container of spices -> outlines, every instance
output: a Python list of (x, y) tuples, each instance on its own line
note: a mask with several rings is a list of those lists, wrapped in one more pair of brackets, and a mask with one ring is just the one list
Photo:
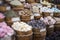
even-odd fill
[(32, 36), (33, 32), (32, 31), (32, 27), (27, 24), (23, 22), (15, 22), (14, 24), (13, 22), (12, 28), (16, 31), (17, 35), (16, 36), (16, 40), (32, 40)]
[(20, 21), (20, 18), (18, 14), (17, 13), (17, 12), (10, 10), (6, 12), (5, 13), (6, 18), (5, 18), (8, 25), (11, 25), (13, 22)]
[(13, 0), (15, 1), (11, 1), (10, 3), (12, 7), (12, 9), (18, 11), (22, 9), (24, 9), (24, 5), (19, 1), (17, 0)]
[(19, 13), (21, 20), (22, 21), (27, 22), (31, 20), (31, 18), (32, 12), (30, 11), (31, 10), (25, 9), (19, 12)]
[(46, 27), (43, 21), (39, 20), (33, 20), (27, 23), (33, 27), (33, 40), (44, 40), (46, 36)]

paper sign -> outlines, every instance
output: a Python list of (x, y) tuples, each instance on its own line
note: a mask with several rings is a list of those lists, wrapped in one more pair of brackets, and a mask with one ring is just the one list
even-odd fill
[(34, 19), (34, 16), (32, 14), (31, 19)]
[(20, 0), (22, 2), (26, 0)]
[(6, 10), (11, 10), (11, 8), (12, 7), (8, 6), (7, 5)]
[(12, 18), (12, 20), (13, 22), (20, 21), (20, 18), (18, 17), (14, 17), (16, 18)]
[(35, 12), (34, 16), (40, 16), (40, 14), (36, 13)]
[(54, 26), (55, 25), (50, 25), (49, 28), (53, 28)]
[(42, 32), (46, 31), (46, 28), (42, 29), (39, 31)]

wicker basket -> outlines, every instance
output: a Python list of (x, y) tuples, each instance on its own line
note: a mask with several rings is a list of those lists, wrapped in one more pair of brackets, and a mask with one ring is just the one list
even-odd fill
[(1, 12), (5, 12), (6, 11), (6, 7), (4, 6), (0, 6), (0, 10)]
[(55, 27), (55, 31), (60, 31), (60, 23), (54, 25)]
[(5, 18), (7, 25), (11, 26), (13, 22), (10, 20), (12, 19), (7, 17)]
[(33, 28), (34, 35), (35, 34), (40, 34), (40, 29), (36, 28)]
[(41, 33), (39, 28), (33, 28), (33, 32), (34, 32), (33, 36), (33, 40), (44, 40), (46, 36), (46, 31), (42, 32)]
[(55, 17), (59, 17), (60, 15), (60, 13), (58, 11), (56, 14), (55, 12), (53, 16)]
[(30, 21), (31, 19), (32, 18), (28, 15), (20, 15), (21, 21), (26, 22)]
[(11, 21), (11, 18), (10, 17), (6, 17), (5, 20), (7, 21)]
[(46, 27), (47, 31), (47, 36), (51, 35), (54, 31), (54, 26), (51, 27), (49, 26)]
[(0, 19), (0, 22), (3, 22), (4, 20), (5, 19)]
[(13, 24), (12, 18), (8, 17), (5, 18), (6, 23), (10, 26)]
[(6, 21), (7, 25), (11, 26), (13, 23), (12, 21)]
[(36, 1), (34, 0), (25, 0), (29, 3), (34, 3)]
[(46, 16), (50, 16), (50, 13), (48, 12), (42, 12), (42, 15), (46, 17)]
[(17, 35), (26, 35), (32, 33), (32, 30), (25, 32), (18, 31), (16, 30)]
[(32, 40), (32, 36), (33, 34), (31, 29), (30, 31), (26, 32), (15, 31), (17, 32), (16, 40)]
[(24, 9), (24, 5), (18, 6), (13, 6), (12, 4), (12, 9), (16, 11), (21, 11), (19, 10)]

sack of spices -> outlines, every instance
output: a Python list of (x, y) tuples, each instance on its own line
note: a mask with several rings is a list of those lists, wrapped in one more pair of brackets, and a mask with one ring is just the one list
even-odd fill
[(0, 13), (0, 22), (3, 22), (5, 17), (3, 13)]
[(33, 27), (33, 40), (38, 40), (36, 39), (40, 40), (41, 38), (41, 40), (45, 39), (46, 35), (46, 26), (44, 22), (39, 19), (40, 20), (32, 20), (29, 22), (27, 23)]
[(8, 26), (5, 22), (1, 22), (0, 25), (0, 39), (3, 40), (7, 40), (9, 38), (11, 40), (13, 40), (12, 37), (14, 34), (14, 30)]
[(24, 5), (19, 1), (17, 0), (13, 0), (15, 1), (11, 1), (10, 3), (13, 9), (14, 10), (18, 11), (22, 9), (24, 9)]
[(54, 26), (55, 26), (55, 31), (60, 31), (60, 17), (55, 17), (53, 18), (57, 21), (56, 22)]
[(23, 40), (21, 39), (26, 40), (31, 40), (33, 38), (31, 38), (33, 33), (32, 30), (32, 26), (30, 26), (27, 24), (23, 22), (16, 22), (14, 23), (13, 23), (12, 27), (16, 32), (17, 36), (16, 34), (18, 40)]
[(21, 11), (19, 11), (19, 16), (20, 14), (21, 21), (27, 22), (31, 20), (31, 18), (32, 12), (30, 10), (26, 9), (25, 9)]
[(6, 12), (5, 11), (6, 21), (8, 25), (10, 25), (14, 22), (16, 21), (20, 21), (20, 17), (19, 16), (15, 11), (10, 10)]

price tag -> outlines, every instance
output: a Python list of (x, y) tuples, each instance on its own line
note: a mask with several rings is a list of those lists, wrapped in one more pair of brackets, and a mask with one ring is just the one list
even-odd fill
[(42, 32), (46, 31), (46, 28), (42, 29), (39, 31)]
[(33, 16), (32, 14), (31, 19), (34, 19), (34, 15)]
[(53, 28), (54, 26), (55, 25), (50, 25), (49, 28)]
[(13, 22), (20, 21), (20, 18), (18, 17), (13, 18), (11, 19)]
[(36, 13), (35, 12), (34, 16), (40, 16), (40, 14)]
[(53, 13), (49, 14), (52, 16), (53, 16)]
[(11, 8), (12, 7), (8, 6), (7, 5), (6, 10), (11, 10)]
[(24, 2), (26, 0), (21, 0), (19, 1)]

